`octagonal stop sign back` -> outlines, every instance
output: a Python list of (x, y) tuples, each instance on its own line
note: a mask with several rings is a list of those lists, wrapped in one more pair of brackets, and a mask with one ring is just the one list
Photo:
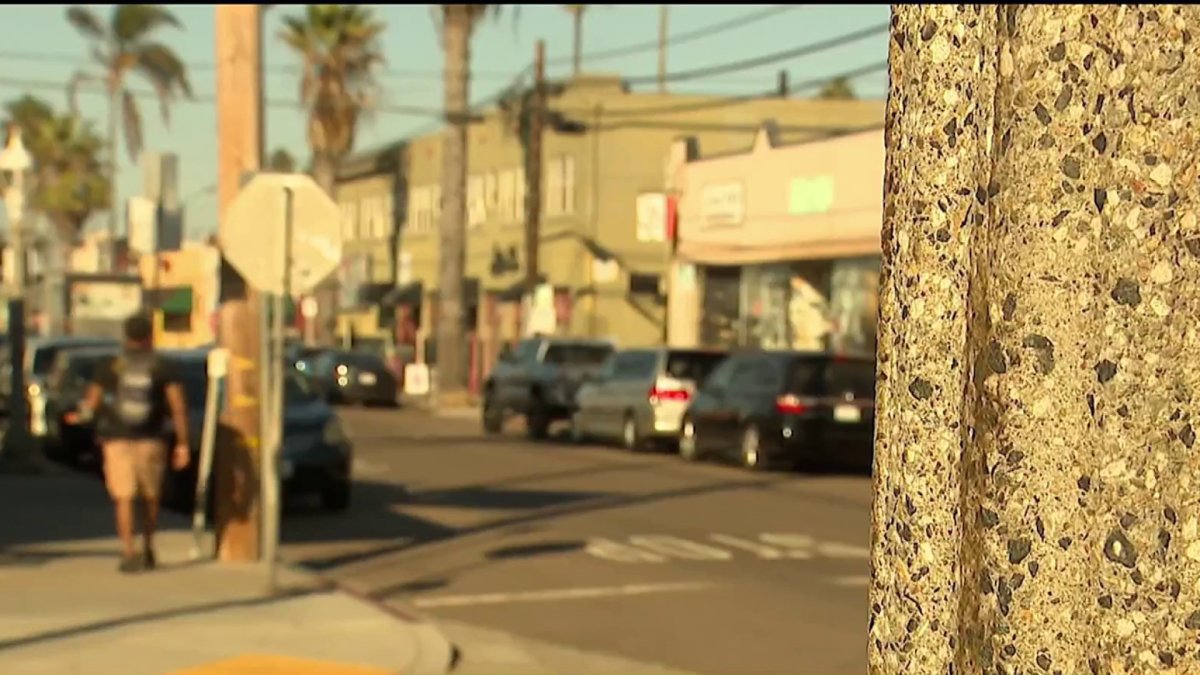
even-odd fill
[[(252, 287), (259, 291), (274, 294), (284, 294), (285, 257), (290, 253), (290, 272), (286, 292), (293, 296), (309, 292), (339, 266), (341, 259), (342, 214), (332, 199), (306, 174), (285, 174), (263, 173), (255, 176), (237, 195), (225, 215), (226, 225), (219, 229), (218, 240), (224, 256)], [(291, 221), (289, 228), (287, 202), (289, 190), (292, 196)], [(285, 234), (291, 232), (290, 247), (286, 245)]]

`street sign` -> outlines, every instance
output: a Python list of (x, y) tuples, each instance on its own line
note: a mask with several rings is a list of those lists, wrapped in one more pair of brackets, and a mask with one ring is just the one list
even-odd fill
[[(341, 213), (332, 199), (307, 175), (263, 173), (254, 176), (238, 194), (226, 213), (227, 225), (219, 230), (219, 242), (225, 257), (252, 287), (260, 291), (275, 294), (284, 294), (285, 269), (290, 271), (286, 292), (297, 295), (310, 291), (341, 263)], [(290, 206), (287, 199), (289, 190), (292, 196)], [(286, 241), (288, 232), (292, 233), (290, 242)]]

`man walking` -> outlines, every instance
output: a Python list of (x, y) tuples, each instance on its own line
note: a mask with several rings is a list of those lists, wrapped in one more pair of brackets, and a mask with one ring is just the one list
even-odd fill
[[(160, 493), (166, 465), (165, 423), (170, 415), (177, 439), (172, 458), (174, 469), (185, 469), (189, 461), (187, 416), (183, 390), (167, 362), (155, 353), (152, 344), (152, 323), (147, 316), (139, 314), (129, 318), (124, 325), (125, 339), (122, 353), (109, 364), (98, 367), (80, 408), (80, 421), (97, 418), (97, 434), (102, 446), (106, 485), (115, 507), (116, 526), (122, 545), (121, 572), (130, 573), (152, 568), (156, 565), (153, 543), (158, 514)], [(143, 547), (140, 556), (136, 550), (134, 535), (134, 501), (141, 505)]]

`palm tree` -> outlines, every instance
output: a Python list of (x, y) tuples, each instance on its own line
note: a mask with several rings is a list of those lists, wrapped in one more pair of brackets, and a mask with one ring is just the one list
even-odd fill
[(105, 140), (88, 123), (77, 116), (57, 114), (45, 101), (31, 96), (26, 96), (8, 103), (5, 107), (10, 123), (15, 124), (22, 130), (24, 142), (34, 161), (33, 182), (30, 199), (32, 209), (43, 214), (52, 224), (63, 254), (67, 254), (71, 245), (75, 243), (83, 227), (93, 214), (110, 207), (110, 180), (104, 169)]
[(377, 100), (379, 87), (373, 70), (384, 62), (378, 39), (386, 25), (376, 20), (371, 9), (361, 5), (308, 5), (302, 15), (284, 17), (284, 28), (278, 35), (303, 61), (303, 72), (300, 85), (300, 98), (308, 113), (308, 139), (313, 157), (313, 175), (318, 184), (332, 196), (338, 163), (353, 149), (358, 121)]
[(818, 98), (836, 100), (851, 100), (857, 98), (850, 81), (845, 77), (835, 77), (824, 85), (818, 94)]
[(465, 269), (465, 203), (467, 159), (467, 126), (469, 122), (470, 42), (473, 31), (483, 18), (500, 10), (501, 5), (452, 4), (431, 6), (444, 54), (444, 108), (448, 126), (443, 144), (443, 165), (441, 177), (442, 210), (439, 240), (438, 302), (436, 324), (436, 358), (440, 393), (459, 394), (465, 387), (467, 379), (463, 294), (463, 280)]
[(134, 161), (143, 148), (142, 119), (134, 95), (126, 86), (126, 76), (131, 72), (136, 72), (145, 78), (155, 90), (164, 122), (169, 123), (169, 106), (178, 93), (191, 98), (192, 92), (185, 66), (171, 47), (153, 39), (158, 29), (168, 26), (182, 29), (182, 25), (169, 10), (159, 5), (115, 5), (107, 23), (86, 7), (74, 6), (66, 9), (67, 20), (91, 45), (92, 64), (100, 68), (101, 74), (79, 73), (72, 79), (69, 92), (72, 110), (77, 111), (75, 103), (77, 85), (86, 82), (99, 82), (104, 86), (109, 102), (109, 155), (111, 182), (109, 232), (114, 248), (118, 222), (118, 162), (117, 139), (119, 128), (123, 127), (127, 151)]
[(286, 149), (280, 148), (276, 148), (269, 157), (268, 162), (268, 166), (270, 170), (279, 172), (290, 173), (295, 172), (296, 168), (296, 163), (294, 158)]

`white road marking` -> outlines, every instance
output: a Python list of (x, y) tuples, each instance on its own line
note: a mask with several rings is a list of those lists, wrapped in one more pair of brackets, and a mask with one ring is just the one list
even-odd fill
[(754, 554), (763, 559), (772, 560), (782, 559), (785, 555), (780, 550), (751, 541), (727, 535), (719, 534), (712, 534), (709, 538), (718, 543), (723, 544), (731, 548), (744, 550)]
[(670, 561), (731, 561), (749, 554), (763, 560), (812, 560), (818, 558), (841, 560), (869, 560), (870, 550), (864, 547), (837, 542), (821, 541), (807, 534), (791, 533), (762, 533), (753, 538), (714, 533), (706, 537), (723, 548), (674, 536), (658, 535), (633, 535), (623, 542), (600, 538), (589, 540), (585, 551), (592, 556), (615, 562), (628, 563), (662, 563)]
[(844, 587), (867, 587), (870, 582), (870, 577), (865, 575), (858, 575), (854, 576), (847, 576), (837, 577), (831, 580), (834, 585)]
[(732, 554), (722, 549), (692, 542), (678, 537), (651, 535), (653, 536), (631, 536), (629, 540), (632, 545), (646, 549), (663, 556), (673, 557), (688, 560), (728, 560), (732, 558)]
[(412, 604), (419, 608), (426, 609), (444, 607), (460, 607), (517, 603), (522, 602), (553, 602), (571, 600), (623, 597), (672, 592), (698, 591), (712, 587), (712, 583), (682, 583), (635, 584), (609, 587), (588, 587), (471, 595), (426, 597), (413, 600)]

